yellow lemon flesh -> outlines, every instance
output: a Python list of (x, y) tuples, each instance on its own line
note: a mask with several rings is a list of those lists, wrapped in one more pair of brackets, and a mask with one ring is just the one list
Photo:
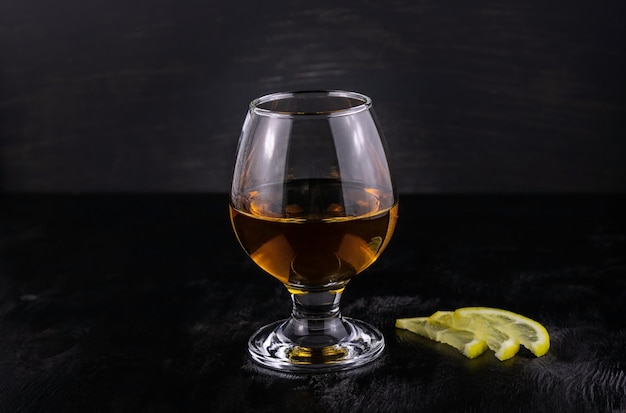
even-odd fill
[(536, 321), (519, 314), (506, 310), (483, 307), (468, 307), (459, 309), (454, 312), (455, 321), (455, 325), (465, 325), (473, 322), (477, 324), (479, 329), (483, 326), (496, 328), (512, 337), (533, 354), (538, 357), (546, 354), (550, 347), (550, 339), (549, 334), (545, 327)]
[[(487, 348), (487, 343), (483, 340), (476, 338), (473, 332), (465, 330), (459, 330), (452, 327), (446, 323), (433, 320), (429, 317), (419, 317), (415, 318), (399, 319), (396, 322), (396, 327), (408, 330), (433, 340), (450, 345), (460, 351), (468, 358), (474, 358), (483, 353)], [(449, 312), (450, 316), (453, 313)]]
[(451, 311), (439, 311), (428, 317), (405, 318), (396, 320), (396, 327), (410, 331), (436, 341), (450, 345), (458, 350), (468, 358), (473, 358), (483, 353), (487, 348), (491, 349), (499, 360), (505, 360), (514, 356), (519, 350), (520, 344), (525, 347), (538, 357), (543, 355), (549, 350), (550, 342), (547, 330), (540, 323), (516, 313), (500, 309), (484, 307), (466, 307)]

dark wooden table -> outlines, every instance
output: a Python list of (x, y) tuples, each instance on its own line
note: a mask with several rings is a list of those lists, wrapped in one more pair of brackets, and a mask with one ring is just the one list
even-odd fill
[[(449, 411), (613, 412), (626, 410), (626, 230), (621, 220), (626, 204), (622, 195), (465, 196), (459, 195), (402, 195), (399, 227), (389, 247), (376, 264), (352, 281), (343, 298), (343, 313), (379, 325), (388, 343), (383, 359), (363, 369), (345, 373), (296, 376), (268, 372), (251, 364), (246, 353), (246, 339), (261, 325), (289, 315), (289, 299), (284, 287), (255, 267), (238, 246), (228, 220), (225, 195), (3, 195), (0, 206), (0, 412), (117, 412), (310, 411), (314, 412), (373, 411), (414, 412)], [(471, 361), (449, 347), (394, 328), (394, 319), (470, 305), (492, 306), (516, 311), (542, 322), (551, 333), (552, 347), (548, 354), (538, 359), (525, 351), (502, 363), (489, 352)]]

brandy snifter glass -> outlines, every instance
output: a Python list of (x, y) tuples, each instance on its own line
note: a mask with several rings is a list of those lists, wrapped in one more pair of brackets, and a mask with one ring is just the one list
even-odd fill
[(277, 92), (251, 101), (239, 140), (230, 193), (230, 217), (238, 242), (257, 265), (284, 284), (291, 296), (293, 305), (291, 317), (260, 328), (248, 341), (248, 350), (253, 360), (272, 369), (291, 372), (335, 371), (361, 366), (374, 360), (384, 352), (384, 338), (379, 330), (365, 322), (341, 316), (339, 304), (342, 292), (350, 280), (373, 264), (387, 245), (394, 231), (398, 214), (398, 197), (390, 169), (385, 141), (373, 111), (371, 98), (361, 94), (344, 91)]

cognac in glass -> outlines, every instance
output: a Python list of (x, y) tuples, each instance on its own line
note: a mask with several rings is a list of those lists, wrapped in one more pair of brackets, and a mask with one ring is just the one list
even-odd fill
[(230, 192), (230, 212), (232, 225), (242, 247), (256, 264), (285, 285), (292, 297), (293, 309), (290, 317), (261, 328), (249, 339), (248, 348), (253, 360), (269, 368), (292, 372), (336, 371), (361, 366), (374, 360), (384, 352), (384, 337), (376, 328), (364, 322), (342, 316), (339, 307), (341, 294), (349, 281), (374, 263), (391, 239), (398, 216), (398, 197), (389, 166), (385, 141), (373, 111), (371, 98), (358, 93), (341, 91), (278, 92), (252, 101), (240, 136)]

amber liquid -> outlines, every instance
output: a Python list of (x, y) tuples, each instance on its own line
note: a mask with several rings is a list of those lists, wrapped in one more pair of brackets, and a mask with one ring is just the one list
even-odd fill
[(296, 180), (284, 184), (270, 185), (258, 188), (231, 200), (230, 212), (232, 224), (240, 244), (257, 265), (288, 286), (305, 290), (325, 287), (340, 286), (372, 264), (386, 247), (393, 233), (397, 219), (398, 206), (393, 197), (392, 191), (383, 191), (358, 184), (341, 182), (336, 180)]

